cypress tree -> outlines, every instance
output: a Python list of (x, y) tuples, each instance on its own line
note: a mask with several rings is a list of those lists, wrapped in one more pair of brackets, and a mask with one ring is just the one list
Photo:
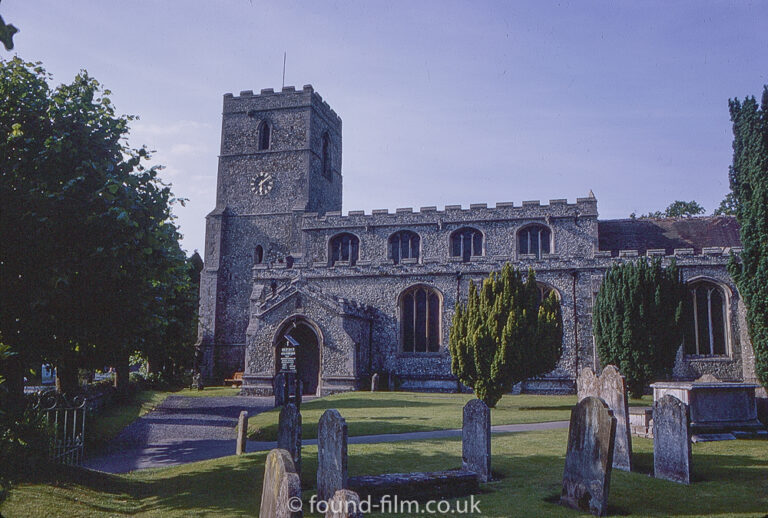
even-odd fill
[(733, 126), (733, 162), (729, 172), (729, 177), (736, 217), (740, 225), (740, 233), (743, 249), (740, 263), (734, 256), (730, 259), (729, 270), (746, 305), (749, 333), (755, 355), (756, 375), (764, 387), (768, 387), (768, 86), (765, 86), (760, 107), (754, 97), (747, 97), (742, 103), (737, 99), (729, 101), (730, 115)]
[(600, 360), (603, 365), (612, 364), (617, 366), (626, 379), (630, 397), (641, 398), (645, 386), (655, 378), (670, 376), (677, 350), (684, 340), (683, 323), (684, 308), (687, 302), (686, 291), (674, 259), (667, 268), (663, 268), (660, 259), (652, 261), (641, 259), (634, 263), (615, 265), (608, 271), (597, 295), (593, 310), (593, 331)]
[(473, 388), (476, 395), (490, 407), (494, 407), (503, 394), (511, 389), (514, 384), (529, 378), (544, 374), (554, 369), (561, 354), (563, 333), (560, 305), (554, 291), (541, 301), (533, 270), (526, 277), (506, 263), (501, 272), (492, 272), (478, 289), (471, 280), (466, 304), (457, 303), (450, 332), (449, 347), (452, 358), (452, 370), (462, 383)]

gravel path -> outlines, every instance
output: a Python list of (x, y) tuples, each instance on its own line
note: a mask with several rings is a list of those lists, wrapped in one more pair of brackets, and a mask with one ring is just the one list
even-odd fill
[[(274, 397), (196, 397), (170, 396), (153, 411), (135, 421), (121, 432), (110, 444), (110, 453), (104, 456), (86, 460), (85, 467), (111, 473), (124, 473), (139, 469), (164, 467), (232, 455), (235, 451), (235, 429), (240, 411), (245, 410), (252, 416), (274, 407)], [(461, 437), (461, 429), (349, 437), (349, 444), (392, 442)], [(492, 433), (504, 433), (568, 428), (568, 421), (492, 426)], [(265, 451), (277, 447), (274, 442), (248, 441), (247, 452)], [(306, 440), (303, 445), (315, 445), (317, 440)]]
[(252, 416), (274, 407), (274, 397), (199, 397), (169, 396), (154, 410), (127, 426), (109, 445), (109, 453), (104, 456), (87, 460), (84, 465), (89, 468), (112, 473), (123, 473), (139, 469), (169, 466), (235, 454), (235, 429), (240, 411), (245, 410)]

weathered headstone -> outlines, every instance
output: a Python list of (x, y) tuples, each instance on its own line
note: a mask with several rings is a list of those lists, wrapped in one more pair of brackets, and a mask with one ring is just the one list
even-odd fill
[(606, 403), (599, 398), (588, 396), (582, 400), (572, 409), (570, 423), (561, 497), (560, 504), (601, 516), (606, 514), (612, 467), (612, 460), (616, 428), (616, 419)]
[(371, 392), (374, 392), (379, 391), (379, 374), (375, 372), (372, 376), (371, 381)]
[(364, 518), (360, 508), (360, 499), (357, 493), (353, 491), (345, 489), (340, 489), (335, 492), (332, 499), (329, 500), (325, 518)]
[(579, 401), (589, 396), (598, 397), (605, 401), (612, 412), (617, 421), (616, 436), (613, 457), (613, 468), (631, 471), (632, 461), (631, 432), (629, 418), (629, 409), (625, 378), (621, 375), (616, 367), (608, 364), (603, 370), (601, 376), (596, 376), (590, 367), (586, 367), (581, 370), (577, 382), (578, 397)]
[(237, 432), (236, 455), (241, 455), (246, 452), (247, 440), (248, 416), (248, 411), (241, 411), (239, 415), (237, 428)]
[(347, 425), (344, 419), (336, 409), (327, 409), (319, 420), (317, 436), (318, 446), (317, 492), (319, 500), (329, 500), (337, 490), (346, 488), (348, 479), (347, 472)]
[(491, 477), (491, 432), (490, 409), (481, 399), (472, 399), (463, 407), (462, 444), (462, 469), (477, 473), (480, 482), (487, 482)]
[(690, 485), (691, 460), (692, 462), (690, 417), (688, 406), (674, 396), (668, 394), (654, 402), (653, 411), (654, 461), (654, 477)]
[(205, 388), (204, 387), (203, 377), (201, 373), (198, 372), (193, 375), (192, 385), (191, 388), (196, 390), (201, 391)]
[(301, 473), (302, 422), (302, 418), (300, 412), (294, 404), (288, 403), (282, 407), (279, 416), (277, 444), (278, 448), (286, 450), (290, 453), (295, 466), (297, 473)]
[(278, 449), (272, 449), (266, 458), (259, 518), (301, 518), (301, 491), (300, 480), (290, 455), (286, 450)]
[(273, 382), (273, 391), (275, 402), (275, 407), (283, 406), (286, 402), (286, 398), (285, 383), (286, 385), (285, 373), (280, 372), (275, 375)]

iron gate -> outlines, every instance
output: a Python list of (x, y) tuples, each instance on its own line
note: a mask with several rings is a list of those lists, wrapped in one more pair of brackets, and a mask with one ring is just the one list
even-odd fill
[(69, 465), (79, 465), (83, 462), (85, 432), (86, 410), (86, 399), (82, 396), (68, 397), (51, 390), (39, 394), (34, 406), (37, 410), (43, 414), (51, 431), (52, 437), (50, 456), (56, 462)]

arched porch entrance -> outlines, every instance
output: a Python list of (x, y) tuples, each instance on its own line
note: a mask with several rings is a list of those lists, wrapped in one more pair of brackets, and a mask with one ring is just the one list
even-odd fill
[(298, 379), (303, 382), (303, 394), (314, 395), (318, 392), (320, 372), (320, 351), (322, 343), (321, 334), (318, 327), (312, 322), (304, 317), (292, 317), (282, 326), (275, 343), (276, 349), (276, 373), (280, 372), (286, 363), (282, 358), (291, 357), (291, 353), (285, 354), (283, 349), (289, 347), (295, 347), (295, 371)]

